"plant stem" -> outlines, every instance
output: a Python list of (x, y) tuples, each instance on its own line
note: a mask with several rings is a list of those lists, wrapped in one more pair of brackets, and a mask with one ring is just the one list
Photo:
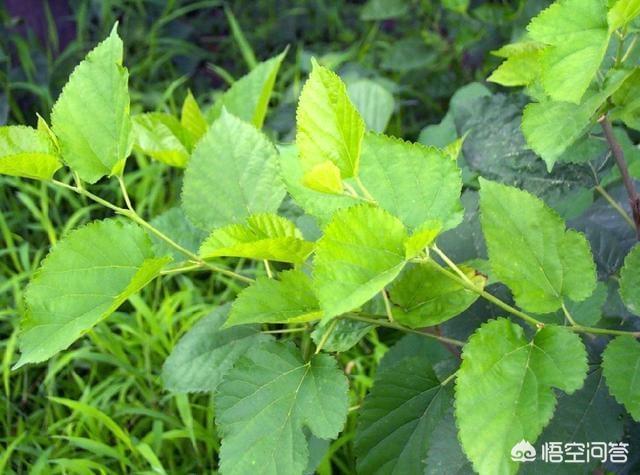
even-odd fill
[(365, 198), (369, 201), (373, 203), (376, 203), (376, 201), (362, 182), (358, 176), (357, 176), (355, 177), (354, 178), (355, 182), (363, 193)]
[(308, 328), (304, 327), (299, 327), (295, 328), (290, 328), (271, 330), (267, 330), (261, 331), (261, 333), (266, 334), (286, 334), (304, 332), (308, 330)]
[(318, 344), (314, 354), (319, 354), (322, 349), (335, 329), (338, 322), (338, 321), (339, 320), (335, 319), (330, 322), (329, 326), (324, 333), (319, 343)]
[(195, 264), (164, 270), (160, 271), (160, 275), (168, 275), (187, 272), (195, 270), (202, 269), (202, 265), (198, 263), (193, 263)]
[(250, 278), (229, 270), (220, 267), (203, 260), (199, 256), (180, 245), (142, 218), (136, 213), (129, 210), (124, 210), (122, 214), (143, 227), (175, 249), (187, 256), (193, 261), (213, 271), (247, 283), (253, 283), (254, 279)]
[(390, 322), (394, 322), (394, 321), (391, 304), (385, 289), (384, 288), (381, 292), (381, 296), (382, 295), (385, 308), (385, 311)]
[(630, 226), (634, 231), (636, 228), (635, 223), (624, 209), (617, 202), (601, 185), (597, 185), (595, 188), (604, 198), (623, 218)]
[(122, 175), (118, 175), (117, 177), (123, 197), (124, 197), (125, 203), (127, 207), (130, 211), (135, 212), (134, 208), (133, 207), (123, 178)]
[(454, 379), (457, 373), (457, 371), (448, 376), (445, 380), (441, 382), (441, 386), (445, 386), (453, 379)]
[(432, 248), (445, 262), (455, 273), (454, 274), (438, 264), (434, 262), (436, 269), (445, 275), (459, 283), (467, 289), (472, 291), (506, 311), (526, 321), (530, 324), (538, 328), (544, 327), (544, 323), (515, 308), (482, 289), (477, 287), (451, 259), (434, 245)]
[(575, 332), (582, 333), (602, 334), (609, 335), (630, 335), (636, 337), (640, 337), (640, 332), (630, 332), (621, 330), (599, 329), (601, 328), (588, 327), (578, 324), (573, 317), (563, 302), (562, 307), (563, 312), (565, 316), (571, 325), (570, 329)]
[(636, 190), (634, 182), (629, 173), (626, 161), (625, 162), (624, 153), (614, 134), (612, 126), (606, 115), (603, 115), (599, 120), (603, 131), (621, 174), (629, 199), (634, 225), (636, 231), (637, 239), (640, 240), (640, 197)]
[(143, 227), (175, 249), (182, 253), (195, 263), (208, 268), (213, 271), (236, 279), (247, 283), (251, 283), (255, 280), (209, 263), (203, 260), (196, 254), (190, 251), (174, 241), (141, 217), (132, 209), (123, 208), (109, 202), (90, 192), (83, 188), (73, 186), (57, 180), (52, 180), (53, 184), (70, 190), (78, 194), (86, 197), (112, 210), (117, 214), (124, 216), (130, 219)]
[[(439, 272), (457, 282), (464, 287), (476, 293), (482, 297), (508, 312), (524, 320), (538, 328), (544, 328), (544, 323), (504, 302), (491, 294), (477, 287), (467, 278), (462, 278), (454, 273), (446, 269), (436, 262), (431, 261)], [(583, 326), (576, 323), (571, 316), (563, 303), (563, 310), (568, 319), (571, 324), (567, 328), (574, 332), (605, 335), (629, 335), (640, 339), (640, 332), (634, 332)], [(434, 246), (432, 246), (435, 252), (439, 254), (448, 265), (458, 273), (464, 274), (445, 254)]]
[(564, 302), (562, 304), (562, 309), (564, 314), (566, 318), (572, 326), (576, 327), (579, 326), (576, 322), (571, 314), (567, 308)]
[(263, 261), (265, 269), (266, 272), (269, 279), (271, 279), (273, 278), (273, 274), (270, 267), (269, 261), (265, 259)]
[(348, 319), (368, 323), (373, 325), (380, 326), (397, 330), (415, 334), (434, 339), (457, 346), (462, 347), (465, 343), (461, 341), (429, 333), (424, 332), (406, 327), (398, 324), (380, 319), (372, 318), (359, 315), (349, 314), (339, 316), (338, 318)]

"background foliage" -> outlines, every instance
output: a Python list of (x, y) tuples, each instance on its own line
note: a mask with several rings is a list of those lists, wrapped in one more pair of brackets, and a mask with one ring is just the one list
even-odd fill
[[(339, 73), (351, 90), (364, 79), (372, 80), (392, 96), (387, 134), (442, 145), (466, 134), (464, 145), (465, 217), (461, 227), (449, 232), (441, 247), (458, 261), (487, 257), (479, 227), (477, 175), (519, 186), (543, 198), (590, 239), (601, 279), (616, 274), (634, 241), (634, 233), (597, 193), (597, 187), (607, 183), (611, 195), (624, 203), (624, 193), (606, 164), (595, 170), (583, 163), (558, 163), (550, 176), (543, 162), (526, 146), (520, 131), (523, 96), (483, 82), (501, 60), (489, 53), (518, 36), (531, 17), (551, 2), (541, 1), (413, 1), (371, 0), (365, 3), (321, 1), (236, 1), (232, 3), (140, 0), (132, 2), (79, 0), (52, 2), (6, 1), (0, 9), (0, 124), (35, 123), (36, 113), (47, 114), (75, 64), (119, 21), (131, 80), (132, 108), (136, 111), (162, 111), (177, 114), (189, 89), (201, 104), (211, 104), (217, 95), (262, 60), (289, 48), (275, 87), (273, 104), (264, 129), (280, 142), (293, 140), (296, 101), (314, 56)], [(24, 312), (24, 287), (51, 245), (76, 226), (105, 215), (105, 211), (68, 192), (51, 189), (44, 184), (0, 176), (0, 347), (2, 351), (2, 386), (0, 410), (0, 472), (17, 473), (147, 472), (200, 473), (216, 469), (220, 443), (213, 425), (214, 411), (210, 395), (169, 395), (160, 382), (161, 366), (179, 339), (216, 304), (228, 303), (241, 288), (223, 275), (195, 274), (189, 277), (161, 277), (66, 352), (41, 365), (9, 371), (16, 360), (17, 323)], [(129, 190), (140, 211), (172, 227), (171, 209), (178, 204), (181, 181), (175, 170), (137, 154), (128, 164)], [(371, 331), (354, 347), (338, 355), (350, 378), (350, 405), (357, 408), (376, 377), (396, 355), (381, 358), (400, 335), (381, 329)], [(355, 473), (357, 448), (353, 443), (356, 421), (353, 413), (340, 437), (331, 443), (318, 468), (319, 473)], [(481, 321), (497, 313), (490, 305), (478, 301), (461, 317), (443, 325), (447, 335), (464, 340)], [(612, 293), (597, 320), (620, 315), (624, 308)], [(638, 425), (624, 419), (609, 432), (638, 438)], [(99, 185), (100, 195), (118, 200), (114, 184)], [(603, 391), (597, 370), (589, 376), (588, 390)], [(630, 163), (638, 160), (633, 137), (626, 138)], [(262, 268), (251, 269), (242, 260), (234, 262), (247, 273), (261, 275)], [(639, 324), (629, 318), (625, 323), (630, 330)], [(632, 471), (637, 461), (632, 459), (625, 470)], [(450, 353), (439, 354), (444, 366)], [(602, 410), (620, 411), (616, 405)]]

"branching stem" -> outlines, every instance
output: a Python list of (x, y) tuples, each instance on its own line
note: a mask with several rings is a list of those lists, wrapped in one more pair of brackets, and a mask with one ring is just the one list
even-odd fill
[(83, 188), (77, 186), (73, 186), (57, 180), (52, 180), (53, 184), (70, 190), (78, 194), (86, 197), (99, 204), (113, 211), (117, 214), (124, 216), (140, 225), (175, 249), (189, 258), (190, 260), (199, 265), (207, 268), (217, 273), (251, 284), (254, 280), (250, 278), (229, 270), (220, 267), (203, 260), (196, 254), (182, 246), (163, 233), (141, 217), (133, 209), (122, 208), (94, 194)]
[[(435, 246), (431, 247), (447, 264), (454, 272), (446, 269), (439, 264), (432, 261), (436, 269), (444, 275), (457, 282), (464, 287), (472, 291), (506, 311), (524, 320), (537, 328), (544, 328), (544, 323), (510, 305), (482, 289), (477, 287), (474, 283), (467, 278), (461, 278), (459, 274), (465, 274), (446, 255)], [(612, 335), (616, 336), (625, 335), (629, 335), (640, 339), (640, 332), (634, 332), (583, 326), (576, 323), (573, 319), (563, 304), (563, 310), (568, 319), (571, 324), (567, 328), (576, 333), (582, 333), (602, 335)]]
[(603, 131), (621, 174), (623, 182), (627, 192), (632, 213), (633, 221), (638, 240), (640, 240), (640, 197), (637, 192), (634, 181), (630, 175), (623, 151), (615, 136), (612, 126), (606, 115), (603, 115), (599, 120)]
[(465, 342), (429, 333), (424, 332), (406, 327), (393, 322), (390, 322), (381, 318), (373, 318), (360, 315), (346, 314), (337, 318), (348, 319), (368, 323), (373, 325), (380, 326), (418, 335), (434, 339), (453, 345), (460, 347), (464, 346)]
[(604, 198), (622, 217), (630, 226), (631, 228), (635, 230), (635, 224), (633, 220), (628, 214), (620, 205), (601, 185), (597, 185), (595, 188)]

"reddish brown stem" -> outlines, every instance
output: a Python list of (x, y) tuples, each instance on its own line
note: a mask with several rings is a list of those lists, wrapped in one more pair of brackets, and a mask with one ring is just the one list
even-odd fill
[(620, 145), (615, 136), (611, 123), (605, 115), (598, 119), (621, 174), (624, 185), (628, 194), (630, 207), (631, 208), (633, 221), (635, 225), (637, 238), (640, 240), (640, 197), (635, 187), (635, 183), (629, 173), (628, 167), (624, 157), (624, 153)]

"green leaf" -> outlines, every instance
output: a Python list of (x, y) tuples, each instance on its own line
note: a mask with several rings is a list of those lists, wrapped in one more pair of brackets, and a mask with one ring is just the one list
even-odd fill
[(108, 38), (94, 48), (74, 70), (53, 108), (51, 116), (53, 131), (58, 138), (63, 160), (85, 181), (93, 183), (104, 176), (112, 174), (121, 166), (131, 150), (131, 121), (129, 113), (128, 72), (122, 65), (123, 55), (123, 44), (116, 31), (116, 24)]
[(602, 365), (605, 378), (611, 393), (619, 403), (623, 404), (627, 410), (636, 421), (640, 421), (640, 344), (633, 336), (618, 336), (609, 343), (602, 356)]
[(620, 272), (620, 294), (626, 306), (636, 315), (640, 316), (640, 245), (636, 245), (626, 257), (622, 268)]
[(636, 130), (640, 130), (640, 69), (636, 68), (633, 72), (613, 95), (612, 100), (616, 107), (610, 112), (611, 120), (621, 120), (629, 127)]
[(191, 91), (189, 91), (182, 105), (180, 122), (190, 139), (190, 145), (192, 146), (198, 142), (201, 137), (205, 134), (208, 127), (208, 123)]
[[(297, 147), (293, 146), (279, 147), (280, 171), (288, 192), (296, 203), (310, 215), (316, 217), (322, 222), (328, 222), (335, 211), (359, 203), (359, 199), (348, 196), (328, 193), (330, 191), (337, 191), (337, 179), (340, 177), (335, 175), (335, 166), (329, 168), (332, 176), (320, 176), (309, 172), (305, 175), (298, 157)], [(307, 184), (313, 187), (303, 185), (303, 180), (313, 180)], [(311, 188), (321, 188), (320, 192)], [(321, 163), (319, 167), (325, 167)], [(318, 184), (323, 186), (314, 186)]]
[(358, 176), (361, 145), (365, 130), (365, 125), (357, 110), (349, 98), (345, 85), (336, 74), (313, 61), (313, 69), (301, 92), (297, 110), (297, 124), (296, 140), (302, 165), (305, 172), (328, 160), (332, 161), (340, 170), (342, 178)]
[(286, 50), (280, 54), (259, 64), (247, 74), (234, 83), (215, 103), (213, 107), (207, 112), (207, 118), (210, 124), (222, 115), (223, 109), (245, 121), (251, 123), (258, 129), (262, 128), (277, 75), (281, 64), (286, 54)]
[(615, 71), (607, 77), (603, 90), (589, 89), (585, 95), (581, 103), (577, 105), (569, 102), (557, 102), (549, 101), (529, 104), (524, 109), (522, 121), (522, 130), (529, 146), (546, 161), (548, 170), (551, 171), (555, 163), (570, 146), (591, 129), (596, 119), (595, 114), (608, 98), (618, 90), (630, 75), (630, 71)]
[[(157, 229), (177, 243), (196, 255), (200, 245), (205, 238), (206, 234), (192, 225), (189, 221), (180, 207), (174, 207), (153, 218), (150, 223)], [(159, 256), (168, 255), (172, 256), (177, 263), (187, 260), (188, 256), (179, 251), (154, 234), (148, 233), (153, 242), (155, 254)]]
[(393, 96), (389, 91), (374, 81), (365, 79), (362, 79), (347, 85), (347, 90), (349, 97), (362, 117), (368, 129), (379, 133), (384, 132), (394, 111), (395, 104)]
[(578, 324), (589, 326), (595, 325), (602, 318), (602, 309), (608, 297), (608, 289), (605, 283), (601, 282), (598, 282), (592, 295), (581, 302), (566, 301), (566, 306), (571, 315)]
[(346, 352), (354, 346), (376, 326), (364, 322), (347, 319), (335, 319), (328, 322), (320, 322), (315, 328), (311, 334), (311, 336), (316, 345), (323, 343), (322, 349), (327, 352)]
[(322, 315), (317, 298), (313, 291), (311, 279), (300, 270), (290, 270), (279, 273), (280, 280), (273, 279), (266, 277), (259, 277), (253, 284), (242, 291), (234, 302), (226, 326), (230, 326), (251, 323), (292, 323), (313, 321), (319, 319)]
[(456, 162), (444, 153), (434, 148), (407, 142), (395, 138), (370, 133), (365, 136), (362, 153), (361, 180), (380, 206), (399, 218), (410, 229), (415, 229), (429, 220), (437, 220), (443, 223), (444, 230), (454, 227), (462, 220), (462, 208), (460, 202), (462, 183), (461, 174)]
[(177, 393), (209, 391), (215, 392), (222, 379), (244, 353), (256, 345), (268, 340), (268, 336), (260, 333), (260, 327), (252, 325), (247, 325), (235, 328), (223, 329), (223, 325), (226, 321), (230, 306), (225, 305), (215, 309), (209, 314), (198, 321), (179, 341), (165, 362), (162, 369), (162, 378), (165, 389)]
[[(435, 264), (428, 262), (423, 264), (411, 266), (405, 270), (398, 279), (394, 281), (389, 291), (390, 300), (399, 307), (392, 310), (395, 321), (412, 328), (417, 328), (433, 326), (459, 315), (478, 299), (478, 294), (470, 291), (437, 270)], [(460, 266), (464, 273), (475, 283), (478, 288), (484, 288), (487, 280), (485, 276), (466, 266)]]
[(302, 473), (307, 464), (309, 452), (303, 426), (320, 439), (334, 439), (344, 425), (348, 410), (347, 380), (333, 358), (325, 354), (316, 355), (305, 364), (294, 345), (290, 344), (267, 343), (250, 349), (226, 376), (215, 397), (216, 421), (223, 438), (220, 456), (220, 470), (227, 475), (241, 475), (258, 472), (274, 474), (287, 474)]
[(433, 243), (442, 230), (442, 226), (440, 222), (435, 220), (429, 220), (422, 225), (412, 234), (409, 237), (405, 242), (405, 256), (407, 260), (416, 257), (424, 252), (426, 248)]
[(21, 334), (19, 344), (22, 354), (16, 366), (43, 361), (66, 348), (95, 325), (115, 311), (124, 302), (158, 275), (161, 269), (171, 259), (154, 257), (150, 240), (143, 229), (133, 224), (124, 224), (115, 220), (95, 222), (74, 231), (54, 247), (35, 274), (26, 291), (27, 315), (21, 324)]
[(428, 125), (422, 129), (418, 138), (418, 142), (424, 145), (436, 147), (442, 149), (457, 140), (458, 136), (453, 115), (450, 111), (439, 124)]
[(371, 474), (416, 474), (423, 473), (426, 467), (424, 461), (431, 443), (434, 429), (452, 405), (452, 397), (447, 387), (441, 385), (429, 361), (419, 357), (411, 357), (403, 360), (399, 363), (377, 374), (372, 388), (366, 397), (359, 415), (355, 441), (358, 473)]
[(369, 0), (362, 8), (360, 15), (361, 20), (368, 21), (383, 20), (400, 17), (404, 16), (409, 10), (409, 2), (406, 0)]
[(53, 142), (44, 132), (25, 126), (2, 126), (0, 130), (0, 174), (44, 180), (50, 180), (58, 169), (62, 166)]
[(640, 0), (618, 0), (610, 9), (607, 16), (610, 30), (612, 31), (626, 26), (634, 20), (640, 13)]
[(600, 0), (563, 0), (555, 3), (534, 18), (528, 26), (529, 36), (536, 41), (550, 46), (542, 53), (542, 83), (547, 94), (555, 101), (564, 101), (579, 104), (584, 94), (594, 78), (606, 53), (610, 37), (605, 1)]
[(519, 465), (510, 459), (510, 451), (515, 444), (524, 439), (533, 444), (553, 415), (556, 399), (552, 386), (571, 394), (582, 386), (587, 370), (587, 355), (580, 337), (563, 327), (548, 325), (538, 332), (531, 342), (526, 339), (521, 328), (503, 317), (484, 324), (472, 336), (464, 348), (456, 385), (456, 415), (461, 443), (465, 452), (472, 462), (475, 470), (481, 474), (515, 474)]
[(262, 213), (249, 216), (244, 224), (233, 224), (214, 230), (201, 246), (199, 253), (203, 259), (210, 259), (223, 256), (242, 257), (253, 259), (270, 260), (293, 263), (301, 263), (312, 253), (314, 244), (304, 240), (301, 233), (292, 222), (276, 214), (268, 213)]
[(189, 158), (189, 152), (187, 148), (188, 138), (185, 131), (180, 123), (174, 116), (164, 113), (155, 112), (136, 115), (132, 117), (133, 125), (134, 147), (139, 151), (153, 159), (174, 167), (185, 168)]
[(493, 96), (477, 98), (467, 102), (467, 108), (457, 107), (456, 121), (459, 136), (466, 136), (463, 146), (463, 155), (471, 171), (483, 177), (521, 188), (538, 196), (566, 218), (579, 216), (591, 203), (593, 195), (592, 189), (595, 184), (592, 169), (587, 165), (580, 165), (557, 163), (552, 174), (548, 174), (545, 163), (527, 146), (521, 130), (523, 100), (522, 96), (497, 94)]
[(470, 0), (443, 0), (442, 4), (444, 8), (460, 13), (465, 13), (469, 6)]
[(475, 475), (470, 462), (463, 451), (458, 440), (458, 433), (452, 409), (443, 418), (433, 430), (432, 439), (426, 458), (426, 466), (425, 475)]
[[(601, 371), (598, 367), (588, 375), (582, 388), (571, 395), (560, 393), (558, 397), (558, 403), (553, 418), (542, 434), (537, 445), (541, 446), (544, 442), (570, 441), (574, 443), (587, 443), (597, 441), (617, 441), (623, 438), (623, 422), (622, 417), (624, 411), (609, 394)], [(533, 463), (528, 463), (522, 466), (521, 473), (526, 474), (565, 475), (589, 473), (599, 465), (599, 460), (595, 459), (588, 462), (577, 464), (551, 464), (538, 459)]]
[(314, 282), (318, 297), (326, 318), (337, 316), (360, 306), (372, 298), (397, 276), (403, 268), (405, 261), (404, 243), (407, 237), (405, 228), (399, 220), (383, 210), (367, 205), (359, 205), (336, 212), (331, 221), (325, 228), (323, 237), (318, 241), (314, 264)]
[(304, 174), (302, 182), (305, 186), (313, 190), (324, 193), (339, 194), (343, 193), (343, 185), (339, 169), (334, 163), (328, 160), (316, 165)]
[(435, 369), (444, 362), (454, 358), (451, 352), (442, 345), (439, 341), (415, 334), (411, 334), (407, 333), (385, 353), (378, 366), (377, 371), (380, 372), (386, 371), (405, 360), (411, 359), (417, 357), (430, 363)]
[(538, 198), (522, 190), (481, 179), (480, 203), (482, 228), (486, 239), (491, 266), (497, 278), (512, 290), (517, 304), (526, 310), (542, 313), (552, 312), (560, 308), (565, 297), (578, 303), (590, 296), (596, 285), (595, 267), (589, 244), (583, 235), (572, 230), (566, 230), (562, 219)]
[(527, 86), (533, 83), (540, 76), (540, 62), (545, 46), (537, 42), (529, 41), (524, 41), (504, 46), (498, 50), (493, 52), (494, 55), (506, 59), (490, 76), (487, 80), (507, 87), (518, 86)]
[(264, 212), (276, 212), (286, 192), (279, 176), (277, 152), (271, 142), (257, 129), (227, 112), (223, 112), (219, 119), (214, 122), (195, 148), (185, 172), (182, 197), (182, 204), (189, 219), (200, 228), (207, 230), (243, 221), (252, 214)]

